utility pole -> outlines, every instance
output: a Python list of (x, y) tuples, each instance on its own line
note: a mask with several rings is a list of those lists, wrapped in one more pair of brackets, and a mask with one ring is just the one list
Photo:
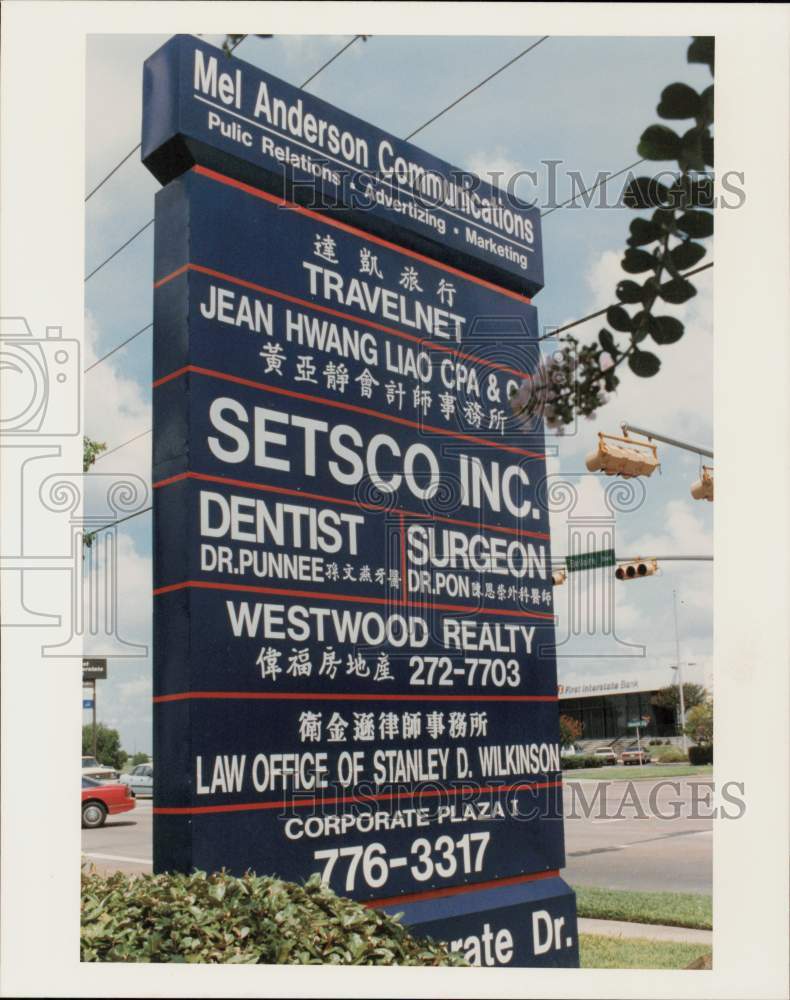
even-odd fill
[(693, 444), (684, 442), (646, 429), (640, 428), (624, 422), (621, 426), (624, 434), (628, 435), (628, 432), (633, 432), (644, 435), (649, 439), (653, 439), (674, 447), (689, 451), (698, 455), (714, 459), (713, 451)]
[(682, 737), (683, 752), (688, 753), (687, 738), (685, 731), (685, 710), (682, 671), (680, 659), (679, 639), (677, 617), (676, 590), (673, 588), (673, 608), (675, 632), (676, 660), (676, 665), (674, 669), (677, 669), (678, 675), (678, 680), (680, 704), (680, 710)]
[(96, 760), (97, 746), (96, 712), (96, 680), (95, 676), (92, 680), (92, 736), (93, 756)]

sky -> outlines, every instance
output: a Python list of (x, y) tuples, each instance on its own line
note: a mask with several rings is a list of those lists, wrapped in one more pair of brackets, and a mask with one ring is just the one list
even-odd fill
[[(655, 110), (662, 88), (678, 80), (701, 90), (712, 82), (707, 67), (686, 63), (687, 37), (550, 38), (416, 136), (414, 143), (454, 165), (480, 173), (538, 171), (539, 184), (522, 181), (515, 192), (527, 200), (545, 199), (553, 170), (559, 202), (570, 196), (569, 172), (578, 171), (587, 186), (604, 170), (615, 172), (637, 161), (636, 145), (643, 129), (658, 120)], [(549, 460), (549, 472), (573, 484), (578, 497), (572, 510), (552, 512), (552, 554), (565, 555), (571, 532), (613, 522), (617, 556), (709, 554), (713, 552), (713, 505), (692, 499), (688, 490), (699, 473), (699, 459), (688, 452), (660, 446), (661, 471), (636, 484), (636, 500), (612, 516), (604, 495), (612, 480), (586, 473), (583, 457), (596, 446), (598, 430), (617, 434), (623, 421), (713, 449), (713, 268), (699, 275), (696, 297), (683, 306), (662, 310), (683, 320), (687, 333), (677, 344), (656, 349), (663, 364), (658, 376), (644, 380), (625, 371), (618, 392), (596, 415), (551, 441), (559, 453)], [(587, 605), (588, 588), (602, 584), (595, 574), (555, 590), (559, 682), (573, 685), (611, 678), (637, 679), (641, 688), (670, 684), (676, 659), (672, 593), (676, 590), (679, 646), (684, 679), (712, 685), (713, 623), (712, 563), (669, 561), (655, 577), (612, 586), (614, 633), (588, 635), (589, 617), (570, 630), (569, 600)], [(405, 136), (538, 38), (492, 37), (424, 37), (372, 36), (353, 45), (308, 86), (311, 93), (398, 136)], [(534, 300), (543, 328), (560, 326), (613, 303), (632, 210), (582, 204), (553, 211), (542, 221), (546, 286)], [(151, 514), (143, 514), (118, 529), (119, 630), (124, 641), (148, 648), (148, 654), (110, 659), (108, 680), (98, 682), (98, 719), (119, 730), (126, 750), (151, 750)], [(163, 35), (89, 36), (86, 57), (86, 193), (140, 140), (143, 60), (167, 39)], [(86, 365), (150, 322), (152, 314), (153, 226), (85, 284)], [(85, 431), (111, 449), (151, 426), (151, 330), (85, 375)], [(138, 152), (86, 204), (86, 274), (153, 217), (153, 199), (159, 185), (140, 162)], [(272, 39), (245, 38), (235, 55), (299, 86), (348, 40), (347, 36), (278, 36)], [(150, 485), (151, 437), (147, 435), (98, 461), (94, 472), (137, 475)], [(583, 343), (596, 339), (601, 323), (594, 320), (573, 330)], [(623, 179), (612, 180), (612, 203)], [(649, 164), (648, 173), (672, 164)], [(203, 36), (220, 45), (224, 36)]]

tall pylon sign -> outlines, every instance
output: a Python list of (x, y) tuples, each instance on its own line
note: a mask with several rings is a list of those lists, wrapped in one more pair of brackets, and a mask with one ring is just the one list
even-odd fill
[(154, 274), (154, 752), (157, 768), (154, 807), (154, 870), (253, 870), (299, 881), (316, 872), (336, 891), (403, 916), (415, 931), (451, 942), (478, 965), (577, 966), (575, 896), (559, 875), (565, 861), (549, 520), (535, 493), (545, 474), (543, 426), (512, 421), (509, 400), (540, 363), (537, 312), (530, 299), (544, 284), (539, 212), (412, 146), (190, 36), (176, 36), (145, 63), (142, 158), (158, 180)]

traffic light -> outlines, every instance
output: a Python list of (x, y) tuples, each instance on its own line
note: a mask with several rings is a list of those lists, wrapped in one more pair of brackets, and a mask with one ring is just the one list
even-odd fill
[(615, 570), (616, 579), (621, 580), (632, 580), (655, 574), (658, 570), (657, 559), (637, 559), (628, 562), (620, 563)]
[(560, 568), (553, 571), (552, 576), (552, 581), (554, 586), (558, 586), (564, 584), (567, 578), (567, 572), (565, 568)]
[(599, 432), (599, 440), (597, 449), (586, 457), (586, 467), (590, 472), (601, 471), (608, 475), (618, 475), (628, 478), (651, 475), (659, 465), (656, 444), (627, 437), (609, 435)]
[(714, 472), (713, 467), (702, 466), (702, 477), (692, 485), (690, 492), (694, 499), (712, 501), (714, 500)]

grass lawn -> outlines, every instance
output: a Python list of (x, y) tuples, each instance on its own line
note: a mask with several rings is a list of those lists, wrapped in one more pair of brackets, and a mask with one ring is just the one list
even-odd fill
[(712, 774), (712, 765), (668, 764), (664, 765), (620, 766), (593, 768), (573, 769), (563, 772), (563, 780), (567, 782), (577, 779), (586, 780), (639, 780), (693, 776), (707, 776)]
[(695, 959), (710, 952), (709, 946), (642, 939), (615, 938), (596, 935), (581, 934), (579, 938), (581, 968), (648, 969), (683, 969)]
[(657, 924), (704, 929), (712, 929), (712, 896), (700, 894), (669, 892), (637, 892), (578, 886), (572, 886), (577, 895), (577, 911), (579, 917), (627, 921), (648, 924)]

